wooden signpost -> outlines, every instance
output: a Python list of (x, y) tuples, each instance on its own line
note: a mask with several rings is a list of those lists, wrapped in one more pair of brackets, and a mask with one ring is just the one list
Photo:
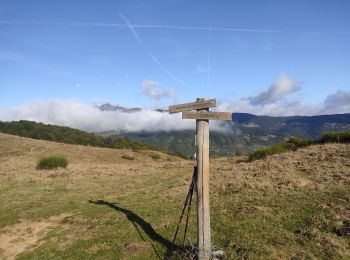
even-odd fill
[(200, 109), (205, 108), (215, 107), (216, 105), (216, 99), (211, 99), (207, 100), (203, 99), (200, 99), (195, 102), (182, 104), (170, 106), (169, 108), (169, 112), (170, 114), (175, 113), (187, 111)]
[(197, 175), (197, 185), (196, 183), (197, 191), (197, 235), (198, 257), (199, 260), (208, 260), (212, 258), (211, 236), (210, 223), (209, 185), (209, 120), (232, 120), (232, 113), (222, 112), (209, 112), (209, 107), (216, 107), (216, 99), (209, 99), (197, 98), (196, 102), (170, 106), (169, 109), (169, 113), (173, 113), (182, 112), (182, 119), (196, 119), (196, 153)]

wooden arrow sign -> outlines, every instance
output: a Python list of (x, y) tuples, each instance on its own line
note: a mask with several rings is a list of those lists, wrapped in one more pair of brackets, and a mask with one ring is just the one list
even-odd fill
[(201, 100), (196, 102), (181, 104), (177, 105), (169, 106), (169, 112), (170, 114), (180, 112), (194, 110), (206, 108), (215, 107), (216, 105), (216, 99), (211, 99), (207, 100)]
[(193, 119), (212, 120), (226, 120), (231, 121), (232, 119), (232, 113), (224, 112), (218, 112), (200, 111), (196, 112), (188, 111), (184, 111), (186, 112), (182, 112), (182, 119)]

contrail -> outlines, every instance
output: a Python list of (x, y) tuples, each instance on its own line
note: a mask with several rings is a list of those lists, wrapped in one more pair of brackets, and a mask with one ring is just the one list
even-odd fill
[[(134, 28), (145, 29), (164, 29), (185, 30), (208, 31), (228, 31), (237, 32), (260, 33), (271, 33), (294, 34), (350, 34), (350, 31), (290, 31), (284, 30), (262, 29), (237, 28), (227, 27), (211, 27), (189, 26), (184, 26), (162, 25), (132, 24), (126, 20), (126, 24), (111, 23), (93, 22), (57, 22), (35, 21), (6, 20), (0, 20), (0, 24), (5, 24), (14, 25), (18, 24), (29, 25), (40, 25), (73, 26), (80, 26), (103, 27), (111, 27), (126, 28), (131, 29), (135, 37), (139, 37)], [(125, 21), (125, 16), (123, 20)]]
[(0, 24), (19, 25), (44, 25), (63, 26), (78, 26), (85, 27), (83, 26), (100, 27), (114, 27), (127, 28), (127, 25), (123, 24), (110, 23), (92, 22), (55, 22), (35, 21), (16, 21), (4, 20), (0, 20)]
[[(156, 57), (150, 52), (148, 52), (148, 54), (151, 58), (154, 63), (166, 74), (171, 78), (176, 81), (182, 84), (187, 85), (184, 81), (178, 78), (171, 73), (166, 67), (162, 65)], [(138, 42), (139, 44), (144, 45), (142, 40), (141, 38), (134, 28), (135, 28), (135, 26), (131, 24), (127, 18), (121, 14), (119, 14), (119, 15), (123, 21), (124, 21), (126, 26), (133, 34), (135, 38)]]
[(208, 39), (208, 45), (207, 62), (207, 85), (209, 88), (210, 84), (210, 59), (211, 55), (210, 55), (211, 39), (211, 35), (212, 31), (211, 28), (211, 24), (210, 27)]
[(135, 38), (139, 43), (139, 44), (143, 44), (143, 42), (138, 34), (135, 30), (133, 25), (120, 13), (119, 15), (123, 21), (124, 21), (126, 25), (130, 30), (133, 34)]
[(187, 83), (173, 75), (170, 71), (165, 68), (154, 55), (150, 52), (148, 53), (149, 55), (152, 59), (163, 72), (176, 81), (184, 85), (187, 85)]

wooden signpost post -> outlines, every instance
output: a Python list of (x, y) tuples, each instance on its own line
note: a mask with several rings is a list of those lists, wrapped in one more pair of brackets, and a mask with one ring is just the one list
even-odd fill
[(232, 120), (232, 113), (222, 112), (209, 112), (209, 107), (216, 107), (216, 99), (209, 99), (197, 98), (196, 102), (170, 106), (169, 109), (169, 113), (175, 113), (182, 112), (182, 119), (196, 119), (196, 153), (197, 175), (197, 235), (198, 257), (199, 260), (209, 260), (212, 256), (210, 220), (209, 187), (209, 120)]

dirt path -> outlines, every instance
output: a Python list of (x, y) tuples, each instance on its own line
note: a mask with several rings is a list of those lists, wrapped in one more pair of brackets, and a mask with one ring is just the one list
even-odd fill
[(40, 245), (42, 243), (38, 241), (47, 234), (50, 230), (50, 228), (57, 226), (59, 222), (69, 215), (63, 214), (57, 216), (53, 216), (43, 221), (37, 222), (32, 222), (23, 218), (20, 223), (14, 225), (6, 228), (1, 231), (0, 236), (0, 258), (11, 260), (11, 259), (15, 259), (17, 255), (25, 251), (25, 250), (34, 248)]

